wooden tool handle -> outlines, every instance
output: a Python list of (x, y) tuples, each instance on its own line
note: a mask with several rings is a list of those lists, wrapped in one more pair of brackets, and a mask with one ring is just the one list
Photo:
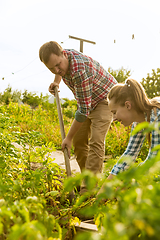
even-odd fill
[[(58, 92), (58, 88), (56, 86), (55, 89), (55, 94), (57, 106), (59, 120), (61, 133), (62, 140), (64, 140), (65, 136), (64, 124), (63, 119), (61, 108), (61, 106)], [(67, 175), (67, 176), (71, 176), (71, 171), (69, 158), (68, 153), (67, 147), (66, 149), (65, 147), (64, 152), (65, 164)]]

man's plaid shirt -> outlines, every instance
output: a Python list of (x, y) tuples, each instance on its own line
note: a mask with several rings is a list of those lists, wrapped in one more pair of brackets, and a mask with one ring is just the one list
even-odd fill
[(71, 49), (65, 49), (65, 54), (66, 52), (69, 60), (70, 71), (69, 75), (65, 75), (63, 78), (64, 83), (70, 88), (74, 95), (77, 101), (78, 109), (75, 117), (77, 121), (81, 122), (85, 121), (86, 117), (89, 115), (90, 111), (94, 109), (99, 102), (107, 98), (107, 95), (110, 90), (112, 86), (114, 86), (117, 82), (114, 77), (110, 74), (96, 61), (89, 57), (84, 55), (81, 53)]
[[(141, 131), (136, 134), (137, 135), (130, 136), (129, 142), (127, 147), (125, 151), (121, 157), (125, 156), (131, 156), (133, 160), (134, 161), (135, 161), (139, 153), (145, 138), (145, 137), (142, 132), (143, 131)], [(151, 133), (152, 138), (151, 141), (151, 147), (150, 147), (148, 155), (145, 161), (146, 161), (149, 159), (150, 159), (157, 154), (157, 151), (151, 151), (155, 146), (160, 144), (160, 135), (157, 131), (153, 130)], [(122, 162), (121, 163), (121, 158), (119, 160), (113, 168), (111, 172), (111, 174), (116, 175), (121, 171), (123, 171), (129, 167), (126, 161)], [(150, 119), (150, 123), (156, 122), (154, 123), (160, 123), (160, 109), (158, 108), (156, 108), (156, 116), (153, 109), (151, 110)], [(138, 124), (134, 122), (132, 125), (132, 126), (131, 133), (135, 127)]]

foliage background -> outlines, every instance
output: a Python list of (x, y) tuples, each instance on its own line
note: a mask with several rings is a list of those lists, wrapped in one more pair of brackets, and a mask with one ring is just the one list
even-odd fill
[[(159, 147), (157, 147), (158, 153), (156, 157), (141, 168), (137, 168), (138, 164), (144, 160), (148, 152), (148, 144), (146, 140), (135, 164), (127, 171), (119, 175), (112, 181), (104, 182), (114, 164), (118, 158), (124, 151), (127, 145), (130, 133), (130, 127), (126, 128), (118, 122), (113, 122), (106, 138), (105, 150), (106, 156), (111, 156), (104, 162), (104, 174), (101, 176), (94, 176), (87, 171), (82, 174), (78, 174), (67, 179), (64, 171), (49, 157), (49, 153), (57, 149), (61, 149), (61, 140), (56, 103), (51, 104), (48, 102), (49, 96), (38, 96), (34, 93), (14, 91), (9, 87), (0, 95), (0, 150), (1, 154), (0, 159), (0, 239), (19, 240), (33, 240), (74, 239), (101, 239), (121, 239), (125, 240), (134, 239), (159, 239), (160, 230), (159, 227), (160, 221), (159, 212), (160, 208), (159, 203), (160, 202), (159, 195), (160, 191), (159, 184), (159, 171), (160, 167), (159, 160)], [(75, 112), (77, 108), (75, 100), (63, 99), (62, 104), (63, 117), (67, 134), (74, 117)], [(92, 233), (88, 232), (84, 233), (76, 234), (75, 223), (79, 222), (82, 216), (93, 217), (98, 229), (98, 233)], [(130, 71), (122, 69), (119, 71), (110, 70), (120, 81), (127, 78), (130, 74)], [(153, 90), (153, 96), (159, 93), (159, 69), (157, 69), (157, 74), (154, 70), (154, 76), (155, 82)], [(84, 180), (89, 191), (85, 195), (80, 196), (76, 187), (82, 183)], [(75, 190), (75, 198), (73, 202), (69, 202), (69, 192)], [(150, 90), (152, 85), (145, 84), (144, 82), (153, 81), (152, 76), (143, 81), (144, 86)], [(12, 143), (19, 143), (22, 147), (23, 151), (16, 148)], [(103, 192), (97, 196), (96, 195), (103, 183), (104, 188)]]

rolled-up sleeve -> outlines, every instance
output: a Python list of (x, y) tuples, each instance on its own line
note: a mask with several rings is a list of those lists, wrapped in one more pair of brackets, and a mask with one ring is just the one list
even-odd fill
[(77, 110), (75, 114), (75, 119), (79, 122), (84, 122), (87, 118), (87, 116), (81, 113)]

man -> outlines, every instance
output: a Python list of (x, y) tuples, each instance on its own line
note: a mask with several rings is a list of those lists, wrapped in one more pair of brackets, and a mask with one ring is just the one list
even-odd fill
[[(112, 114), (108, 108), (107, 95), (110, 90), (117, 82), (112, 75), (107, 72), (98, 62), (89, 57), (84, 55), (81, 53), (71, 49), (63, 49), (57, 42), (51, 41), (42, 45), (39, 51), (39, 55), (40, 59), (55, 76), (54, 82), (50, 85), (49, 89), (50, 93), (54, 94), (54, 87), (59, 85), (62, 79), (67, 86), (71, 89), (77, 101), (78, 110), (76, 111), (75, 118), (67, 135), (62, 144), (62, 149), (67, 148), (69, 155), (73, 139), (74, 152), (81, 171), (87, 169), (91, 171), (95, 174), (102, 172), (102, 169), (105, 152), (105, 137), (112, 120)], [(86, 192), (85, 186), (81, 186), (81, 193)]]

